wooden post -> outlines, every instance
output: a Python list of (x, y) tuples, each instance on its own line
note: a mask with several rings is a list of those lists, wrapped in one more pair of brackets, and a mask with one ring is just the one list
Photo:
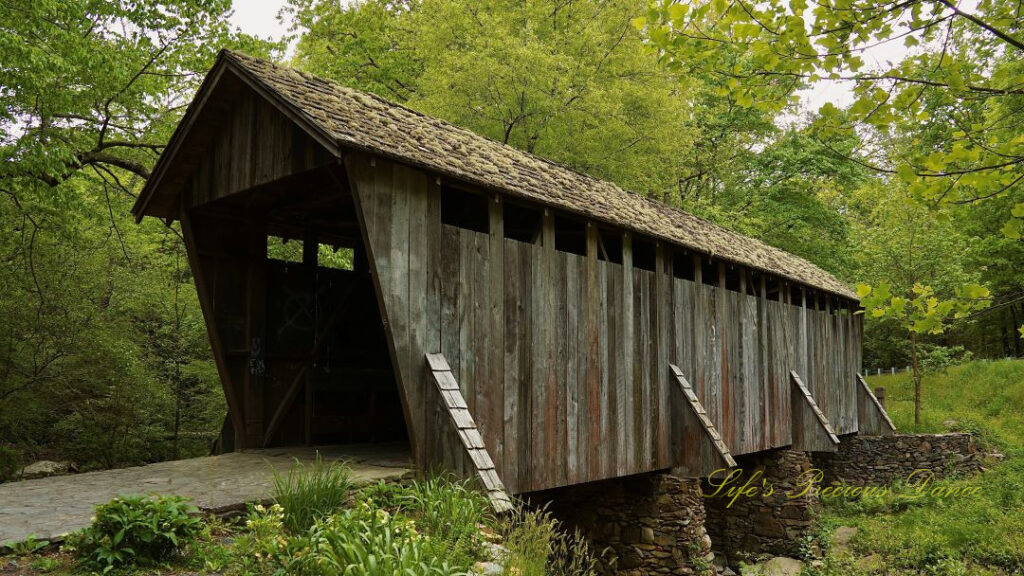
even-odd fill
[(800, 348), (800, 354), (802, 359), (800, 363), (804, 374), (808, 374), (811, 372), (810, 367), (810, 359), (808, 347), (807, 320), (807, 291), (805, 287), (801, 286), (801, 325)]
[(624, 321), (621, 327), (622, 346), (617, 383), (617, 425), (620, 430), (617, 436), (617, 472), (619, 476), (636, 473), (636, 436), (635, 403), (641, 401), (635, 389), (634, 338), (634, 312), (634, 293), (632, 237), (629, 232), (622, 232), (622, 299), (620, 304)]

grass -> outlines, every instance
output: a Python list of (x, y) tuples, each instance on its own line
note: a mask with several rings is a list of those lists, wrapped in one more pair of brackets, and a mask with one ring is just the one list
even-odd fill
[(342, 463), (334, 462), (325, 462), (318, 453), (314, 462), (307, 464), (302, 464), (297, 460), (286, 476), (275, 471), (274, 480), (274, 502), (284, 509), (284, 527), (290, 533), (299, 533), (313, 526), (315, 522), (339, 510), (349, 497), (352, 486), (349, 468)]
[(868, 377), (871, 387), (886, 387), (888, 409), (900, 433), (936, 433), (965, 430), (977, 434), (988, 448), (1005, 453), (1006, 461), (990, 464), (990, 470), (976, 477), (943, 479), (938, 485), (951, 488), (980, 487), (979, 495), (944, 498), (925, 497), (897, 483), (888, 495), (857, 499), (826, 499), (822, 523), (825, 531), (840, 525), (859, 527), (851, 553), (830, 552), (823, 564), (810, 572), (825, 575), (893, 574), (898, 575), (976, 574), (981, 575), (1024, 574), (1024, 361), (975, 361), (924, 377), (921, 425), (913, 424), (913, 385), (909, 374)]
[(544, 509), (530, 509), (518, 507), (502, 527), (505, 552), (501, 559), (504, 576), (582, 576), (594, 574), (597, 568), (596, 560), (586, 541), (578, 531), (568, 531)]
[[(1024, 456), (1024, 360), (1002, 360), (998, 361), (976, 361), (949, 368), (944, 372), (925, 376), (922, 386), (922, 423), (916, 427), (913, 422), (913, 382), (909, 373), (868, 377), (867, 381), (873, 389), (880, 386), (886, 389), (886, 407), (900, 432), (942, 433), (952, 430), (974, 432), (985, 441), (1006, 453), (1017, 457)], [(951, 428), (945, 424), (950, 421), (955, 424)]]

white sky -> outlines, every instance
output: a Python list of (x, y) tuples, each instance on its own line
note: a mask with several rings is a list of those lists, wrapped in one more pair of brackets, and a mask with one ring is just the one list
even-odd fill
[(279, 38), (287, 33), (287, 25), (279, 23), (277, 17), (279, 11), (286, 4), (285, 0), (233, 0), (234, 13), (230, 19), (231, 23), (240, 28), (243, 32), (265, 38), (269, 36), (275, 39)]
[[(244, 32), (266, 38), (271, 37), (277, 39), (288, 33), (289, 24), (279, 22), (277, 16), (281, 8), (286, 4), (286, 0), (234, 0), (234, 13), (229, 20)], [(845, 82), (822, 80), (809, 89), (801, 92), (805, 111), (815, 111), (828, 101), (841, 108), (852, 104), (853, 98), (850, 84)], [(886, 66), (886, 61), (899, 62), (908, 52), (901, 41), (895, 41), (868, 50), (862, 56), (867, 68), (880, 68)], [(965, 9), (971, 10), (978, 0), (968, 0), (961, 3)], [(337, 0), (342, 3), (348, 0)]]

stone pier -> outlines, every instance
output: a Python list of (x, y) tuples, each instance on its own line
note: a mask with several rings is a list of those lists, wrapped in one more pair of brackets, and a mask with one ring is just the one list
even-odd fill
[[(807, 453), (785, 449), (771, 451), (735, 457), (738, 465), (727, 485), (719, 490), (719, 486), (726, 475), (721, 473), (703, 482), (704, 502), (707, 517), (706, 526), (716, 554), (723, 553), (733, 565), (743, 554), (762, 554), (796, 557), (801, 553), (801, 544), (811, 531), (818, 504), (813, 489), (806, 490), (801, 484), (809, 475), (813, 467)], [(729, 488), (742, 489), (742, 493), (734, 499), (727, 492)]]
[(705, 516), (701, 492), (700, 480), (684, 478), (666, 473), (655, 473), (568, 487), (536, 494), (530, 500), (536, 504), (550, 502), (550, 509), (555, 517), (584, 534), (597, 554), (603, 553), (601, 567), (602, 573), (620, 576), (638, 576), (652, 574), (713, 574), (711, 540), (705, 530)]

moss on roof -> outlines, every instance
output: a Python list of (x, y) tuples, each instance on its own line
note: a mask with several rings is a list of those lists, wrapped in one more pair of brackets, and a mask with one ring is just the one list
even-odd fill
[(714, 257), (773, 274), (857, 301), (856, 294), (837, 278), (806, 260), (693, 215), (603, 181), (372, 95), (302, 72), (236, 52), (224, 51), (221, 58), (237, 65), (241, 72), (268, 88), (344, 148), (353, 148), (379, 154), (474, 184), (635, 231)]

